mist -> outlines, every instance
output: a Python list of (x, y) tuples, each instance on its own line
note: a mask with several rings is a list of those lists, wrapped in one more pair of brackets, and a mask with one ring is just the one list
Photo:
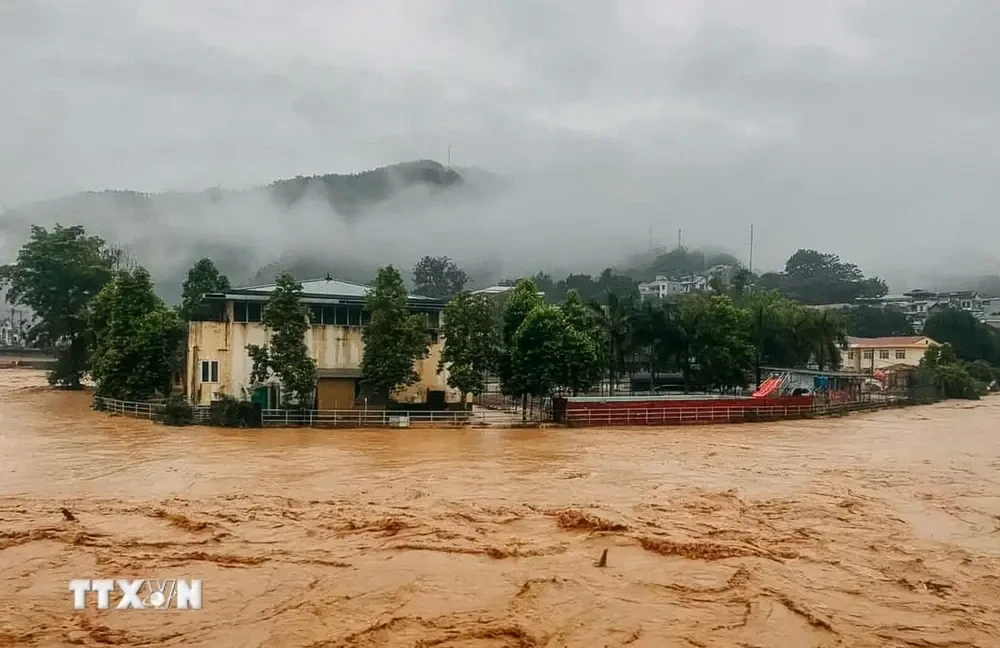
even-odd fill
[[(174, 299), (183, 273), (198, 257), (211, 256), (240, 284), (276, 263), (363, 279), (388, 262), (408, 269), (422, 255), (449, 255), (482, 281), (532, 272), (597, 272), (651, 246), (684, 245), (722, 250), (747, 260), (750, 224), (754, 225), (754, 270), (777, 270), (798, 247), (830, 252), (888, 280), (893, 290), (965, 281), (962, 276), (1000, 274), (1000, 184), (1000, 127), (994, 117), (1000, 107), (999, 10), (993, 3), (803, 1), (649, 3), (605, 0), (545, 4), (518, 1), (485, 5), (454, 0), (392, 1), (377, 8), (340, 3), (306, 4), (261, 0), (252, 11), (185, 0), (170, 3), (112, 0), (87, 6), (42, 0), (15, 0), (0, 6), (0, 83), (14, 91), (0, 106), (5, 141), (0, 153), (0, 261), (13, 258), (29, 224), (79, 223), (113, 243), (123, 244), (156, 275), (163, 296)], [(286, 208), (259, 187), (296, 175), (347, 174), (409, 160), (432, 159), (450, 164), (466, 178), (458, 188), (400, 187), (388, 200), (343, 214), (316, 195)], [(143, 206), (108, 196), (77, 193), (121, 188), (158, 196)]]

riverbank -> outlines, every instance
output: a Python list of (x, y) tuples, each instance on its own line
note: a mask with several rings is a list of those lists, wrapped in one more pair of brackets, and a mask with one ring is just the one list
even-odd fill
[[(91, 411), (89, 394), (51, 391), (34, 372), (6, 371), (0, 378), (0, 646), (84, 645), (289, 646), (628, 646), (909, 647), (916, 645), (991, 646), (1000, 632), (1000, 552), (996, 540), (1000, 514), (1000, 401), (951, 402), (837, 419), (700, 427), (519, 430), (447, 428), (436, 431), (345, 430), (341, 431), (171, 428)], [(68, 579), (104, 576), (202, 578), (205, 608), (199, 612), (73, 612)], [(594, 566), (606, 548), (607, 567)]]

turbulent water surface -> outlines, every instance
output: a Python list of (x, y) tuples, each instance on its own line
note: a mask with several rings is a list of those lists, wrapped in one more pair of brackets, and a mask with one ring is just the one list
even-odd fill
[[(204, 428), (173, 429), (89, 411), (87, 394), (49, 392), (38, 372), (0, 369), (0, 645), (19, 646), (555, 646), (999, 646), (1000, 633), (1000, 400), (945, 404), (840, 419), (680, 429), (227, 431)], [(73, 610), (69, 578), (201, 578), (205, 591), (202, 611)], [(607, 567), (594, 565), (606, 548)]]

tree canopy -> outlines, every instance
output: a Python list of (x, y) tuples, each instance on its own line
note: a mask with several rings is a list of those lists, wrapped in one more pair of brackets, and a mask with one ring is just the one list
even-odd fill
[(448, 367), (448, 385), (460, 391), (463, 404), (467, 393), (481, 394), (485, 389), (488, 376), (496, 367), (500, 345), (500, 339), (495, 325), (494, 306), (486, 295), (461, 292), (447, 304), (444, 313), (444, 345), (438, 367), (439, 372)]
[(415, 383), (419, 378), (414, 363), (428, 356), (430, 341), (425, 319), (419, 314), (410, 314), (407, 303), (407, 291), (400, 272), (391, 265), (380, 269), (367, 295), (365, 308), (370, 314), (370, 320), (364, 329), (364, 351), (362, 361), (362, 381), (386, 400), (398, 389)]
[(419, 295), (436, 298), (449, 298), (463, 291), (468, 280), (468, 276), (448, 257), (437, 257), (425, 256), (414, 266), (413, 273), (414, 290)]
[(312, 407), (317, 373), (316, 364), (309, 352), (305, 337), (310, 328), (307, 308), (301, 301), (303, 286), (286, 271), (277, 276), (276, 284), (263, 308), (262, 322), (270, 333), (269, 343), (262, 346), (248, 345), (247, 349), (254, 364), (251, 377), (251, 383), (265, 382), (272, 374), (278, 376), (285, 391), (293, 402), (302, 408)]
[(959, 359), (967, 361), (983, 360), (994, 365), (1000, 365), (1000, 332), (986, 324), (982, 323), (968, 312), (952, 309), (947, 309), (935, 313), (928, 318), (921, 333), (938, 342), (950, 344)]
[(188, 271), (187, 276), (182, 285), (182, 299), (178, 311), (179, 316), (186, 321), (191, 320), (200, 304), (203, 296), (208, 293), (229, 291), (231, 287), (228, 277), (220, 272), (211, 259), (202, 258), (193, 265)]
[(863, 273), (856, 265), (842, 261), (837, 255), (809, 249), (799, 249), (786, 261), (784, 273), (766, 273), (759, 278), (760, 285), (766, 289), (777, 289), (788, 297), (806, 304), (829, 304), (852, 303), (856, 298), (884, 296), (888, 290), (885, 282), (876, 277), (866, 278)]
[(88, 320), (92, 333), (92, 374), (97, 386), (96, 392), (100, 396), (133, 401), (144, 401), (158, 393), (165, 397), (170, 395), (172, 375), (178, 369), (183, 358), (184, 324), (154, 292), (151, 277), (140, 265), (133, 270), (117, 270), (112, 279), (92, 301)]
[(7, 302), (29, 307), (35, 316), (26, 332), (27, 342), (45, 348), (55, 348), (57, 355), (56, 367), (49, 375), (49, 383), (77, 388), (89, 365), (87, 323), (87, 305), (110, 280), (114, 261), (101, 238), (87, 235), (82, 226), (63, 227), (57, 224), (52, 231), (32, 225), (30, 239), (22, 246), (14, 263), (0, 268), (0, 287), (7, 286)]

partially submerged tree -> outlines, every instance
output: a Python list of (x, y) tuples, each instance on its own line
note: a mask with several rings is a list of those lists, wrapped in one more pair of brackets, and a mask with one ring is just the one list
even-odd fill
[(487, 377), (496, 366), (500, 343), (494, 320), (493, 305), (486, 295), (474, 295), (463, 291), (449, 302), (445, 308), (443, 329), (444, 345), (438, 368), (439, 373), (448, 367), (448, 385), (460, 391), (463, 404), (468, 393), (479, 395), (485, 390)]
[(93, 335), (92, 341), (93, 377), (97, 385), (96, 393), (100, 396), (125, 400), (144, 401), (158, 393), (165, 397), (170, 395), (172, 374), (179, 368), (185, 332), (184, 324), (154, 292), (151, 277), (145, 269), (140, 266), (131, 271), (121, 269), (93, 300), (88, 319)]
[(544, 305), (544, 301), (538, 293), (537, 287), (532, 279), (519, 279), (511, 291), (506, 294), (503, 309), (501, 335), (502, 349), (498, 363), (498, 373), (504, 393), (522, 398), (522, 405), (526, 406), (528, 391), (523, 390), (523, 383), (514, 376), (515, 349), (514, 338), (523, 322), (534, 309)]
[(274, 374), (280, 379), (283, 389), (300, 408), (309, 408), (312, 404), (316, 381), (316, 364), (310, 355), (304, 338), (310, 327), (307, 307), (301, 302), (302, 285), (287, 272), (283, 272), (277, 277), (276, 285), (263, 308), (262, 322), (271, 334), (268, 344), (263, 346), (249, 345), (247, 349), (253, 362), (251, 383), (265, 382)]
[(392, 265), (379, 269), (375, 280), (367, 294), (365, 307), (371, 319), (364, 329), (364, 351), (362, 361), (362, 381), (386, 400), (399, 388), (414, 384), (420, 378), (414, 366), (416, 361), (427, 358), (430, 341), (425, 319), (419, 315), (409, 313), (406, 288), (400, 273)]
[(468, 280), (468, 276), (448, 257), (438, 257), (424, 256), (413, 268), (413, 278), (416, 294), (436, 298), (450, 298), (463, 291)]
[(187, 276), (182, 285), (182, 300), (177, 312), (184, 321), (190, 321), (194, 315), (204, 295), (208, 293), (223, 292), (230, 290), (231, 286), (228, 277), (220, 272), (211, 259), (203, 258), (196, 262), (188, 271)]
[(49, 376), (49, 383), (79, 389), (82, 376), (88, 368), (87, 309), (89, 301), (110, 281), (113, 261), (100, 238), (86, 235), (83, 226), (57, 226), (51, 231), (32, 225), (30, 239), (22, 246), (14, 263), (0, 268), (0, 287), (7, 286), (7, 302), (29, 307), (36, 317), (25, 334), (29, 343), (57, 351), (57, 364)]

